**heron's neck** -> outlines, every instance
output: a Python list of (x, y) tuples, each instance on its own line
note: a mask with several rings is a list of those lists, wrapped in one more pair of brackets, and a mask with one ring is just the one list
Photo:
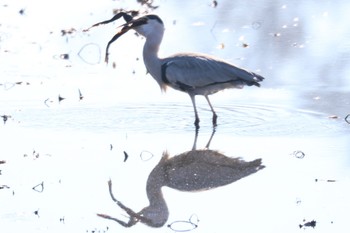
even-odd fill
[(152, 34), (152, 36), (148, 37), (146, 40), (143, 50), (143, 57), (145, 65), (147, 69), (147, 70), (151, 75), (158, 83), (163, 90), (163, 88), (164, 83), (162, 82), (161, 73), (161, 60), (158, 55), (159, 48), (163, 37), (163, 33), (159, 33), (161, 34)]
[(156, 169), (151, 172), (149, 176), (146, 189), (149, 202), (149, 206), (145, 207), (140, 213), (145, 220), (145, 223), (151, 226), (155, 227), (159, 227), (164, 225), (168, 219), (169, 215), (168, 208), (163, 196), (161, 189), (163, 185), (164, 181), (164, 176), (161, 170)]

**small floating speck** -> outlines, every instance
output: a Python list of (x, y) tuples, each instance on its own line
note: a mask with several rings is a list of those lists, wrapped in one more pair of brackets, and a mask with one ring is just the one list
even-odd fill
[(33, 187), (32, 189), (37, 192), (41, 192), (39, 193), (43, 192), (44, 188), (44, 182), (41, 182), (41, 183)]
[(337, 181), (333, 179), (325, 179), (327, 180), (321, 179), (317, 179), (316, 177), (315, 182), (329, 182), (332, 183)]
[(310, 227), (315, 228), (316, 226), (316, 221), (314, 220), (307, 222), (304, 221), (306, 220), (302, 220), (306, 223), (300, 224), (299, 223), (299, 228), (303, 228)]
[(44, 103), (47, 107), (51, 107), (48, 105), (48, 102), (52, 103), (54, 101), (51, 101), (48, 97), (44, 102)]
[(68, 34), (72, 34), (77, 31), (75, 30), (77, 29), (71, 28), (69, 29), (62, 29), (61, 32), (61, 36), (64, 36)]
[(124, 162), (126, 162), (126, 160), (127, 160), (129, 156), (128, 156), (127, 152), (124, 151)]
[(25, 9), (21, 9), (20, 11), (19, 9), (19, 14), (22, 15), (26, 14), (25, 13)]
[(170, 229), (176, 232), (186, 232), (191, 231), (197, 228), (198, 226), (195, 224), (189, 221), (175, 221), (167, 225)]
[(176, 232), (185, 232), (193, 230), (198, 227), (199, 220), (197, 215), (196, 214), (192, 214), (189, 219), (188, 221), (183, 220), (175, 221), (167, 225), (170, 229)]
[(225, 44), (224, 43), (220, 43), (217, 47), (219, 49), (224, 49), (225, 48)]
[(244, 48), (248, 48), (249, 46), (249, 44), (247, 43), (242, 43), (242, 47)]
[(141, 160), (146, 161), (147, 161), (154, 157), (153, 153), (152, 153), (148, 151), (142, 151), (140, 155)]
[(9, 118), (11, 118), (11, 116), (9, 115), (4, 115), (0, 116), (3, 118), (4, 125), (6, 123)]
[(252, 28), (256, 30), (260, 28), (261, 26), (261, 22), (257, 21), (256, 21), (252, 23)]
[(62, 97), (59, 95), (58, 98), (59, 103), (66, 98)]
[(297, 158), (299, 159), (303, 159), (305, 157), (305, 153), (299, 150), (298, 151), (294, 151), (292, 154)]
[(101, 50), (98, 44), (90, 43), (85, 45), (79, 50), (78, 55), (81, 60), (87, 64), (91, 65), (95, 65), (99, 63), (101, 60)]
[(38, 216), (39, 217), (40, 217), (39, 214), (39, 209), (35, 211), (34, 210), (34, 214)]
[(84, 97), (81, 92), (79, 88), (78, 90), (79, 94), (79, 100), (82, 100)]

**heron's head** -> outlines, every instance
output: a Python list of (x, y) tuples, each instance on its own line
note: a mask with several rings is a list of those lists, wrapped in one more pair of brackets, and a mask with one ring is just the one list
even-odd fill
[(162, 20), (156, 15), (148, 15), (141, 17), (130, 21), (123, 25), (121, 26), (123, 26), (121, 31), (123, 34), (131, 29), (133, 29), (140, 34), (146, 38), (153, 34), (163, 33), (164, 29), (164, 25)]
[(139, 18), (133, 19), (132, 16), (124, 12), (117, 13), (112, 19), (95, 24), (89, 28), (83, 31), (87, 31), (91, 28), (102, 24), (106, 24), (114, 21), (122, 17), (128, 22), (120, 26), (121, 30), (116, 34), (113, 37), (108, 43), (106, 49), (106, 53), (105, 60), (108, 64), (108, 52), (109, 46), (121, 36), (127, 32), (131, 29), (133, 29), (144, 37), (148, 38), (152, 37), (159, 44), (162, 39), (164, 31), (164, 25), (161, 19), (156, 15), (147, 15)]

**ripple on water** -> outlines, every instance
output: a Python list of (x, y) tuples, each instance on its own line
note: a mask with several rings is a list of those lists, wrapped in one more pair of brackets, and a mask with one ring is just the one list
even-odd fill
[(239, 135), (273, 136), (319, 136), (337, 133), (342, 133), (344, 129), (342, 122), (330, 119), (326, 115), (322, 113), (304, 109), (298, 109), (290, 107), (277, 105), (265, 105), (261, 104), (257, 105), (248, 104), (246, 105), (230, 105), (217, 108), (217, 112), (222, 116), (219, 121), (220, 125), (220, 130), (226, 131), (230, 130)]
[[(23, 111), (20, 120), (24, 126), (38, 128), (71, 129), (75, 130), (107, 132), (113, 131), (120, 132), (154, 133), (159, 132), (167, 133), (182, 132), (187, 131), (191, 133), (194, 129), (193, 123), (194, 119), (193, 109), (191, 105), (178, 103), (168, 103), (160, 104), (127, 104), (104, 107), (98, 107), (92, 106), (83, 108), (79, 107), (60, 109), (34, 109)], [(289, 136), (317, 136), (328, 135), (336, 133), (344, 133), (348, 128), (341, 119), (330, 119), (323, 113), (302, 109), (297, 109), (289, 107), (276, 105), (256, 104), (236, 104), (222, 105), (216, 105), (216, 111), (218, 115), (218, 131), (236, 135), (259, 136), (280, 136), (284, 135)], [(212, 128), (211, 121), (212, 114), (208, 108), (198, 108), (201, 121), (201, 130), (209, 130)]]

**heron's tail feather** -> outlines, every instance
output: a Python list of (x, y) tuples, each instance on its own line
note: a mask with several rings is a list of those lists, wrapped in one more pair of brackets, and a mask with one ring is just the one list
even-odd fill
[(253, 81), (249, 82), (247, 82), (247, 85), (250, 86), (254, 85), (255, 86), (259, 87), (261, 86), (259, 82), (263, 81), (264, 79), (265, 78), (260, 75), (252, 72), (251, 71), (251, 75), (255, 76), (253, 77)]

